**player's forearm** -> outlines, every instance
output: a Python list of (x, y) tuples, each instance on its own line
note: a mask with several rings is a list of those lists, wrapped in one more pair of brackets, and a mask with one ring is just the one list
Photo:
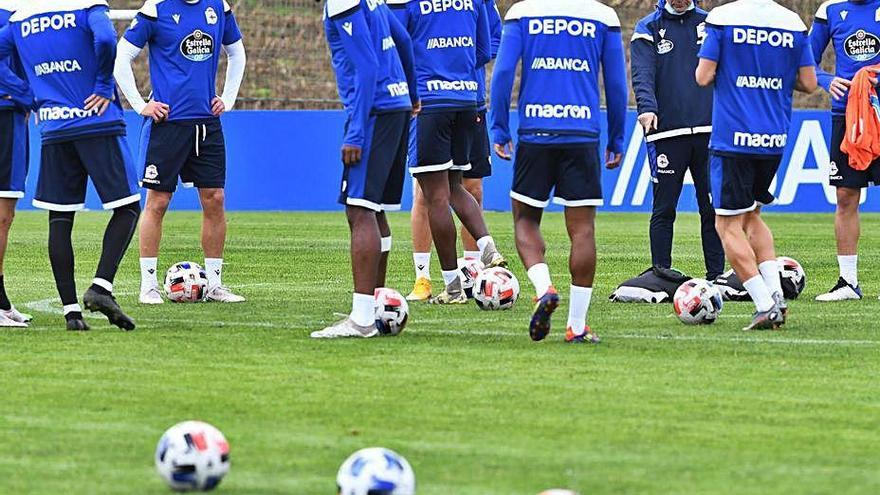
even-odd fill
[(511, 70), (508, 68), (497, 65), (492, 78), (491, 93), (491, 103), (489, 117), (493, 143), (503, 145), (508, 143), (512, 140), (509, 127), (509, 117), (511, 101), (511, 94), (514, 82), (515, 74), (515, 69)]
[(239, 41), (223, 48), (227, 55), (227, 67), (223, 93), (221, 98), (227, 111), (233, 108), (237, 100), (245, 72), (247, 59), (243, 41)]
[(608, 117), (609, 140), (607, 148), (612, 152), (619, 153), (623, 151), (626, 112), (629, 92), (626, 74), (626, 65), (622, 39), (619, 32), (613, 33), (609, 32), (607, 47), (603, 56), (603, 69)]
[(631, 61), (632, 85), (635, 96), (639, 114), (649, 112), (658, 113), (658, 107), (656, 100), (655, 79), (656, 62), (653, 45), (641, 40), (634, 40), (631, 45)]
[(119, 41), (114, 70), (114, 76), (119, 87), (122, 93), (134, 110), (139, 114), (143, 111), (147, 104), (142, 97), (138, 88), (132, 64), (142, 50), (123, 38)]
[(391, 33), (406, 76), (411, 102), (415, 105), (420, 99), (418, 90), (417, 77), (415, 66), (415, 60), (414, 49), (411, 37), (399, 20), (394, 16), (390, 16), (390, 21)]
[(480, 8), (480, 14), (478, 18), (476, 42), (477, 63), (477, 67), (481, 67), (487, 64), (492, 59), (491, 38), (489, 27), (488, 16), (485, 5)]
[(374, 65), (363, 67), (357, 68), (357, 76), (355, 102), (348, 131), (346, 135), (344, 144), (363, 147), (365, 140), (365, 130), (369, 120), (373, 105), (375, 89), (377, 82), (377, 72)]
[(113, 75), (117, 49), (116, 40), (116, 33), (106, 11), (102, 9), (96, 9), (91, 11), (88, 17), (89, 26), (93, 34), (95, 54), (98, 62), (94, 93), (99, 96), (109, 98), (113, 97)]
[(9, 67), (3, 60), (0, 60), (0, 94), (7, 97), (23, 109), (28, 110), (32, 109), (34, 105), (34, 95), (28, 83), (19, 78)]

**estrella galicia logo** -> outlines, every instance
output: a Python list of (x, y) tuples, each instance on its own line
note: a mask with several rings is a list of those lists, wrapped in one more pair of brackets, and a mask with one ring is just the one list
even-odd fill
[(663, 39), (657, 45), (657, 50), (658, 54), (662, 55), (671, 52), (674, 48), (674, 44), (671, 40)]
[(853, 60), (859, 62), (864, 62), (874, 59), (880, 52), (880, 37), (861, 29), (844, 40), (844, 52)]
[(209, 34), (197, 29), (183, 40), (180, 46), (180, 50), (184, 57), (195, 62), (201, 62), (209, 60), (213, 57), (215, 44), (213, 39)]

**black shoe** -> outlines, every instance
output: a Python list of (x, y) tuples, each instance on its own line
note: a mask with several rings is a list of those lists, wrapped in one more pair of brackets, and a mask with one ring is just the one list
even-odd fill
[(68, 331), (89, 331), (90, 329), (89, 325), (82, 319), (78, 318), (72, 318), (67, 320), (66, 325)]
[(91, 288), (83, 295), (83, 302), (86, 309), (93, 312), (99, 312), (105, 315), (108, 319), (110, 323), (126, 331), (130, 331), (135, 329), (135, 322), (124, 313), (112, 295), (101, 294)]

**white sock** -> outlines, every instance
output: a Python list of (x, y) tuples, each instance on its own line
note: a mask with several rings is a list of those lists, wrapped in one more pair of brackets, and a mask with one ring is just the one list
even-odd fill
[(442, 271), (442, 275), (445, 285), (448, 286), (455, 281), (458, 280), (458, 274), (459, 274), (458, 270), (453, 270), (449, 271)]
[(840, 276), (848, 283), (855, 287), (858, 287), (858, 278), (857, 274), (858, 270), (858, 255), (848, 255), (844, 256), (838, 256), (838, 261), (840, 272)]
[(353, 293), (352, 310), (350, 317), (358, 326), (369, 326), (375, 324), (375, 297), (372, 295)]
[(593, 291), (593, 287), (582, 287), (571, 285), (570, 292), (568, 325), (576, 335), (581, 335), (585, 333), (586, 323)]
[(430, 268), (431, 252), (425, 253), (413, 253), (413, 259), (416, 272), (416, 278), (425, 278), (430, 280)]
[(761, 312), (769, 311), (773, 307), (775, 303), (772, 298), (769, 290), (761, 275), (757, 275), (743, 283), (745, 287), (752, 298), (758, 311)]
[(380, 249), (382, 253), (389, 253), (392, 249), (393, 244), (393, 240), (391, 236), (386, 237), (382, 237), (380, 241)]
[(494, 239), (490, 236), (486, 236), (477, 240), (476, 242), (481, 254), (485, 252), (486, 248), (490, 245), (494, 244)]
[(141, 276), (141, 291), (145, 292), (151, 289), (158, 287), (157, 270), (157, 258), (153, 257), (154, 258), (140, 258)]
[(464, 258), (467, 260), (479, 260), (481, 255), (481, 251), (471, 251), (465, 250), (464, 253)]
[(758, 268), (766, 286), (772, 295), (777, 294), (781, 297), (783, 294), (780, 277), (781, 271), (781, 264), (776, 260), (769, 260), (759, 264)]
[(217, 287), (222, 285), (222, 272), (223, 258), (205, 258), (205, 268), (207, 276), (207, 284), (209, 288)]
[(548, 265), (545, 263), (539, 263), (528, 269), (527, 274), (529, 279), (535, 288), (537, 297), (541, 297), (546, 294), (549, 289), (552, 285), (551, 277)]
[(113, 284), (105, 279), (101, 278), (93, 278), (92, 284), (96, 285), (101, 287), (107, 291), (112, 294), (113, 292)]

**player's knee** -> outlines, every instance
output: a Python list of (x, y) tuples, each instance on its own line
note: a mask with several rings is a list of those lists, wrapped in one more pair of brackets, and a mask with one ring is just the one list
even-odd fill
[(852, 212), (857, 210), (860, 202), (861, 191), (857, 189), (841, 188), (837, 188), (837, 207), (839, 211), (846, 212)]
[(211, 215), (223, 213), (225, 200), (225, 194), (223, 189), (210, 189), (201, 191), (200, 194), (203, 210), (207, 214)]
[(13, 222), (15, 215), (15, 209), (11, 209), (7, 211), (0, 211), (0, 229), (7, 231), (11, 226)]
[(170, 202), (170, 195), (158, 194), (149, 195), (145, 205), (145, 210), (149, 215), (164, 216), (168, 209)]

